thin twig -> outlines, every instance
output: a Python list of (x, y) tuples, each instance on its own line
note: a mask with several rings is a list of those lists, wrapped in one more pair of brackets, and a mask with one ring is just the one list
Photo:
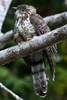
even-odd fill
[(1, 83), (0, 84), (0, 88), (4, 90), (10, 94), (17, 100), (24, 100), (21, 98), (17, 95), (7, 88)]

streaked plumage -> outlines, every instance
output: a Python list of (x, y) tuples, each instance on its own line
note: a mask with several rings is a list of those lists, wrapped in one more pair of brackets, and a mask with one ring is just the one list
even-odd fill
[[(36, 9), (32, 6), (28, 5), (22, 5), (18, 6), (16, 11), (15, 14), (15, 19), (14, 34), (14, 39), (18, 42), (16, 43), (27, 41), (34, 37), (35, 36), (43, 34), (45, 34), (50, 31), (49, 27), (46, 24), (42, 17), (36, 13)], [(24, 57), (25, 61), (28, 63), (29, 67), (31, 67), (32, 74), (34, 87), (35, 91), (36, 94), (43, 97), (46, 96), (48, 87), (48, 85), (46, 73), (46, 64), (44, 64), (45, 60), (47, 59), (48, 62), (50, 67), (51, 75), (51, 76), (54, 81), (55, 75), (55, 71), (52, 55), (53, 53), (57, 53), (56, 52), (55, 46), (50, 46), (50, 47), (43, 49), (45, 50), (39, 51), (30, 55), (26, 57)]]

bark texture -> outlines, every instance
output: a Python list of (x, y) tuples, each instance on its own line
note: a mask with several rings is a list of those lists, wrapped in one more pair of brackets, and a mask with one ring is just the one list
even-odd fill
[(59, 42), (63, 40), (63, 39), (67, 39), (67, 25), (64, 26), (59, 28), (58, 28), (50, 32), (49, 32), (46, 34), (40, 36), (36, 36), (29, 41), (22, 43), (12, 47), (8, 48), (4, 50), (0, 51), (0, 64), (2, 64), (3, 65), (15, 60), (18, 58), (20, 58), (26, 56), (39, 50), (44, 49), (44, 48)]

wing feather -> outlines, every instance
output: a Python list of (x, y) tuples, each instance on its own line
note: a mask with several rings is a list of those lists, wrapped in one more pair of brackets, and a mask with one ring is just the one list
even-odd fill
[[(48, 26), (41, 16), (35, 13), (33, 13), (32, 15), (31, 13), (30, 19), (31, 23), (32, 23), (36, 30), (37, 35), (40, 35), (45, 34), (50, 31), (49, 27)], [(55, 65), (53, 59), (54, 53), (56, 56), (57, 52), (56, 45), (52, 45), (54, 46), (51, 46), (47, 48), (45, 48), (45, 52), (44, 52), (47, 60), (49, 64), (51, 73), (52, 80), (54, 80), (55, 74)]]

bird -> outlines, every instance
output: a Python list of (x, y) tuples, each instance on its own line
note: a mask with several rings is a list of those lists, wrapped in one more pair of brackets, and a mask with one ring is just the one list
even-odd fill
[[(34, 6), (25, 4), (22, 4), (14, 8), (16, 9), (15, 14), (14, 28), (13, 33), (14, 40), (19, 44), (20, 43), (26, 42), (37, 36), (39, 36), (43, 34), (47, 34), (47, 32), (50, 32), (50, 29), (42, 17), (38, 14), (37, 15), (37, 10)], [(53, 46), (50, 46), (46, 48), (44, 48), (44, 49), (31, 54), (26, 56), (27, 57), (24, 57), (25, 62), (26, 62), (31, 69), (32, 73), (32, 77), (34, 86), (35, 94), (41, 97), (45, 97), (47, 95), (48, 87), (48, 79), (46, 71), (46, 60), (48, 63), (50, 68), (51, 76), (51, 77), (54, 82), (55, 76), (55, 66), (53, 58), (53, 55), (57, 53), (56, 45), (51, 45)]]

